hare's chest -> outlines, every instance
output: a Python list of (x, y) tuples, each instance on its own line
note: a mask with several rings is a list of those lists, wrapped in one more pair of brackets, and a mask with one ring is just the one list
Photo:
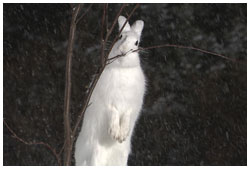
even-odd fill
[[(138, 83), (139, 77), (138, 70), (133, 68), (129, 68), (125, 69), (120, 69), (111, 73), (113, 74), (110, 77), (110, 85), (113, 86), (113, 89), (119, 89), (123, 91), (128, 90), (133, 90), (131, 89), (135, 88)], [(130, 91), (126, 91), (128, 92)]]
[(102, 98), (107, 101), (111, 100), (127, 102), (128, 100), (132, 100), (134, 97), (142, 95), (143, 91), (143, 89), (144, 77), (142, 72), (141, 69), (129, 68), (125, 69), (109, 69), (104, 71), (102, 75), (100, 80), (98, 82), (95, 93), (98, 94), (98, 99)]

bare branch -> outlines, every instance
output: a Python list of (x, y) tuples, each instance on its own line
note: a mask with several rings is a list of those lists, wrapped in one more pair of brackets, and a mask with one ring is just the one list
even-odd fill
[(106, 32), (108, 32), (109, 31), (108, 26), (108, 4), (106, 4), (106, 17), (105, 15), (106, 19), (105, 18), (106, 21)]
[(74, 8), (74, 4), (71, 3), (69, 4), (71, 8)]
[(123, 4), (116, 16), (111, 27), (111, 29), (108, 29), (108, 18), (106, 18), (106, 29), (107, 31), (106, 36), (104, 41), (103, 38), (104, 38), (103, 35), (104, 27), (103, 27), (105, 19), (105, 17), (107, 9), (107, 5), (105, 3), (104, 7), (102, 21), (102, 28), (101, 37), (102, 35), (101, 44), (102, 44), (101, 51), (101, 65), (104, 66), (106, 61), (105, 52), (105, 48), (109, 37), (113, 31), (113, 30), (122, 11), (126, 5), (127, 4)]
[(66, 140), (64, 140), (64, 143), (61, 149), (58, 154), (61, 155), (64, 149), (66, 144)]
[(110, 64), (116, 60), (117, 59), (121, 57), (122, 57), (126, 56), (130, 51), (131, 53), (136, 51), (130, 50), (124, 54), (117, 55), (111, 58), (108, 58), (106, 64), (106, 65)]
[(77, 129), (79, 126), (82, 120), (83, 120), (84, 114), (86, 110), (91, 104), (88, 104), (90, 100), (91, 96), (96, 85), (105, 67), (105, 65), (101, 67), (95, 77), (89, 88), (88, 92), (86, 96), (87, 97), (84, 102), (83, 107), (80, 113), (79, 112), (80, 116), (78, 118), (72, 133), (72, 136), (75, 137)]
[[(106, 65), (110, 64), (116, 60), (114, 59), (117, 59), (126, 55), (127, 55), (128, 52), (137, 52), (139, 51), (152, 49), (159, 48), (170, 47), (186, 49), (194, 50), (204, 53), (216, 56), (218, 56), (224, 59), (234, 62), (242, 63), (243, 64), (243, 62), (239, 61), (240, 60), (233, 59), (221, 54), (219, 54), (212, 52), (202, 49), (193, 47), (191, 46), (187, 46), (171, 44), (162, 44), (164, 45), (149, 46), (151, 47), (140, 48), (136, 50), (126, 52), (125, 54), (118, 55), (111, 58), (108, 58), (107, 61)], [(245, 64), (245, 61), (244, 63)]]
[(122, 11), (127, 4), (123, 4), (116, 16), (111, 27), (107, 33), (105, 40), (106, 43), (108, 39), (111, 34), (112, 33), (115, 26), (119, 17), (120, 16)]
[(65, 89), (64, 106), (64, 122), (65, 140), (64, 159), (64, 165), (70, 165), (71, 161), (72, 146), (71, 131), (71, 127), (70, 111), (70, 107), (71, 87), (71, 64), (73, 52), (73, 47), (75, 35), (76, 25), (76, 19), (78, 14), (80, 10), (81, 4), (78, 4), (77, 7), (72, 9), (72, 18), (70, 28), (69, 41), (67, 50), (67, 54), (66, 73)]
[(103, 11), (102, 21), (101, 32), (101, 64), (103, 67), (104, 64), (104, 60), (105, 62), (104, 57), (104, 50), (106, 43), (106, 41), (104, 41), (104, 25), (106, 14), (107, 4), (104, 4)]
[(78, 24), (81, 19), (88, 13), (91, 8), (93, 4), (90, 4), (86, 11), (76, 20), (76, 24)]
[(18, 136), (17, 135), (10, 127), (5, 120), (4, 118), (3, 121), (5, 125), (9, 131), (12, 135), (12, 137), (16, 139), (24, 144), (29, 145), (42, 145), (48, 148), (53, 154), (56, 157), (58, 165), (61, 165), (61, 162), (60, 155), (55, 152), (57, 151), (48, 144), (43, 142), (29, 142), (23, 139)]
[(212, 52), (202, 49), (190, 46), (186, 46), (173, 44), (162, 44), (164, 45), (149, 46), (151, 47), (140, 48), (136, 50), (132, 51), (135, 52), (145, 50), (153, 49), (158, 48), (171, 47), (178, 48), (187, 49), (194, 50), (204, 53), (216, 56), (218, 56), (224, 59), (235, 62), (240, 62), (237, 60), (233, 59), (221, 54), (218, 54), (214, 52)]

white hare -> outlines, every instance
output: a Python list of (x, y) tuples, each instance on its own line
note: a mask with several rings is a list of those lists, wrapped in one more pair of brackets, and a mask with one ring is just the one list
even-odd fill
[[(76, 142), (75, 153), (76, 165), (127, 165), (127, 162), (131, 147), (131, 138), (135, 124), (142, 107), (145, 90), (145, 78), (140, 63), (138, 52), (132, 52), (130, 51), (138, 49), (141, 33), (145, 23), (141, 20), (137, 20), (131, 27), (128, 22), (123, 30), (119, 39), (114, 46), (110, 53), (109, 58), (124, 54), (124, 56), (117, 58), (111, 63), (106, 66), (94, 90), (90, 100), (91, 105), (86, 110), (81, 131)], [(118, 18), (119, 30), (120, 30), (126, 21), (125, 17), (121, 16)]]

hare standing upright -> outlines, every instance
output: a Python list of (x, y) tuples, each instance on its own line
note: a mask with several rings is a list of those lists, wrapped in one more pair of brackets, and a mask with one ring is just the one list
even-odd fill
[[(128, 22), (121, 33), (119, 40), (115, 44), (110, 53), (109, 58), (112, 58), (118, 55), (124, 55), (124, 56), (114, 59), (112, 63), (108, 64), (101, 75), (94, 90), (90, 100), (91, 105), (86, 110), (81, 131), (76, 142), (75, 153), (76, 165), (127, 165), (127, 162), (131, 147), (131, 138), (135, 124), (141, 110), (143, 102), (143, 98), (145, 91), (145, 78), (140, 63), (138, 52), (131, 52), (134, 50), (138, 49), (142, 30), (144, 26), (144, 22), (142, 20), (138, 20), (130, 27)], [(121, 16), (118, 19), (119, 29), (120, 31), (126, 20), (126, 17)]]

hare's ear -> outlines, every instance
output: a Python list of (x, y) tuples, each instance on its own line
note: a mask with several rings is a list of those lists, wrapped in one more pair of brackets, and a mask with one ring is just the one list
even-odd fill
[[(119, 31), (120, 31), (126, 21), (126, 18), (123, 16), (119, 16), (118, 21), (119, 27)], [(130, 26), (128, 22), (127, 22), (123, 30), (124, 31), (130, 31)]]
[(144, 26), (144, 22), (141, 20), (137, 20), (131, 27), (132, 31), (133, 30), (140, 36)]

